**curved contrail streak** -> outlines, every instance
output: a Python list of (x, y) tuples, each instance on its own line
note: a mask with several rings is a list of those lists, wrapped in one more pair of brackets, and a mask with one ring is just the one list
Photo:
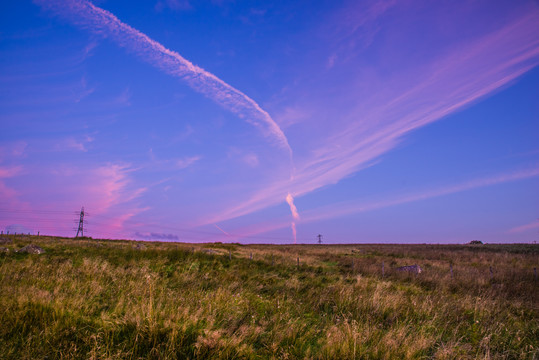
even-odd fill
[(292, 158), (292, 150), (285, 135), (278, 125), (265, 110), (260, 107), (255, 101), (246, 95), (205, 70), (195, 65), (176, 52), (168, 49), (143, 33), (124, 23), (108, 11), (98, 7), (86, 0), (34, 0), (35, 3), (46, 9), (51, 10), (76, 25), (104, 37), (108, 37), (124, 48), (134, 52), (143, 60), (167, 73), (183, 80), (193, 89), (209, 98), (246, 121), (261, 129), (264, 135), (268, 137), (280, 147), (287, 150)]
[(290, 208), (293, 219), (291, 223), (291, 227), (293, 235), (294, 241), (295, 245), (297, 240), (296, 221), (299, 221), (300, 217), (296, 207), (294, 203), (294, 198), (289, 192), (286, 197), (286, 201), (288, 204)]

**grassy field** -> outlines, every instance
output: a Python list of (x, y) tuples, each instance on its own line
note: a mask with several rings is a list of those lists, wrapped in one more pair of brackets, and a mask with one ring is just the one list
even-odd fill
[[(11, 236), (0, 255), (0, 359), (197, 359), (393, 359), (416, 358), (457, 359), (537, 359), (539, 355), (539, 283), (534, 276), (534, 267), (538, 267), (539, 245), (306, 245), (289, 246), (222, 244), (142, 243), (125, 241), (83, 240), (43, 237)], [(46, 249), (44, 254), (21, 254), (13, 251), (31, 243)], [(419, 264), (424, 271), (419, 274), (397, 272), (397, 266)]]

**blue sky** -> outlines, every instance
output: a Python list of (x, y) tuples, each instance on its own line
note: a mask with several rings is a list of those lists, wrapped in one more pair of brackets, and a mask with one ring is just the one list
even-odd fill
[(0, 229), (73, 236), (76, 214), (83, 205), (88, 213), (87, 234), (96, 237), (154, 240), (313, 243), (320, 232), (328, 243), (365, 242), (461, 243), (476, 239), (486, 242), (531, 242), (539, 239), (539, 67), (539, 5), (533, 1), (500, 2), (476, 1), (422, 3), (403, 1), (367, 1), (263, 2), (160, 0), (127, 2), (119, 1), (34, 0), (1, 4), (0, 30)]

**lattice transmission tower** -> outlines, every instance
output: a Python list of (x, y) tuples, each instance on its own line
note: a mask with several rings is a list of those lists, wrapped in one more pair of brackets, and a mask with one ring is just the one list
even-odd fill
[(84, 236), (84, 218), (85, 214), (84, 207), (82, 207), (80, 213), (79, 223), (78, 226), (77, 233), (75, 237), (79, 237), (79, 232), (83, 238)]

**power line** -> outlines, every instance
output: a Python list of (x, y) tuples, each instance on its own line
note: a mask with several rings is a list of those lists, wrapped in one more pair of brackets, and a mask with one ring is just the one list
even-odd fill
[(70, 215), (74, 214), (78, 214), (78, 212), (76, 211), (69, 211), (49, 210), (25, 210), (19, 209), (13, 210), (15, 209), (10, 209), (0, 208), (0, 212), (11, 213), (32, 214), (70, 214)]
[[(196, 230), (163, 225), (154, 223), (143, 223), (137, 222), (137, 224), (147, 227), (156, 227), (161, 229), (170, 230), (178, 232), (184, 232), (196, 234), (208, 235), (221, 237), (225, 236), (229, 238), (234, 238), (262, 240), (273, 240), (286, 241), (291, 239), (288, 237), (265, 236), (255, 235), (247, 235), (229, 234), (228, 236), (220, 232), (213, 232), (201, 230)], [(103, 225), (105, 226), (109, 224), (106, 224), (93, 221), (92, 220), (91, 224)], [(305, 238), (300, 238), (297, 240), (304, 241), (308, 241), (311, 239)], [(104, 218), (108, 218), (102, 215), (96, 215), (92, 217), (94, 218), (99, 217)], [(126, 220), (127, 223), (131, 222), (130, 220)]]
[[(76, 236), (84, 236), (84, 231), (88, 232), (88, 224), (99, 227), (104, 226), (110, 227), (112, 225), (106, 222), (106, 220), (113, 220), (114, 218), (104, 215), (95, 215), (91, 217), (105, 220), (105, 221), (88, 221), (89, 213), (82, 208), (80, 212), (55, 210), (38, 210), (34, 209), (22, 210), (13, 210), (0, 208), (0, 213), (12, 213), (19, 216), (9, 216), (9, 221), (20, 221), (26, 224), (32, 223), (27, 226), (36, 230), (55, 230), (63, 232), (67, 231), (71, 227), (64, 225), (68, 215), (78, 214), (79, 218), (74, 222), (79, 225), (72, 229), (77, 231)], [(121, 223), (134, 223), (135, 228), (122, 226), (122, 233), (129, 232), (136, 233), (142, 227), (156, 228), (174, 231), (182, 240), (211, 241), (210, 237), (214, 237), (220, 239), (231, 239), (236, 238), (242, 240), (262, 240), (286, 242), (292, 239), (287, 237), (256, 235), (224, 234), (220, 232), (214, 232), (189, 228), (183, 228), (163, 225), (155, 223), (143, 223), (129, 219)], [(107, 233), (121, 233), (118, 231), (114, 231), (108, 228)], [(309, 242), (308, 238), (298, 238), (299, 241)], [(186, 234), (193, 234), (206, 235), (200, 237), (189, 235)]]

